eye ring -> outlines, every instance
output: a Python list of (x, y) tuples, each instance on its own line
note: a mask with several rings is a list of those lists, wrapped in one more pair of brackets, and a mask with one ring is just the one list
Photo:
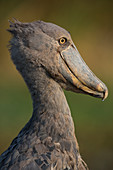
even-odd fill
[(68, 40), (64, 37), (63, 37), (59, 39), (59, 44), (62, 45), (66, 43), (67, 41)]

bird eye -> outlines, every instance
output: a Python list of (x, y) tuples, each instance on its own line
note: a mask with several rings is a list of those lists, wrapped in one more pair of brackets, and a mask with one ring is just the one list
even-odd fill
[(63, 37), (59, 39), (59, 44), (62, 45), (67, 42), (67, 39)]

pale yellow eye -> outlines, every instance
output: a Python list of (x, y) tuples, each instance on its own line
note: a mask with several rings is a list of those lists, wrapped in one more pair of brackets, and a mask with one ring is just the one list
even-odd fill
[(60, 46), (61, 45), (63, 45), (67, 40), (67, 39), (63, 37), (59, 39)]

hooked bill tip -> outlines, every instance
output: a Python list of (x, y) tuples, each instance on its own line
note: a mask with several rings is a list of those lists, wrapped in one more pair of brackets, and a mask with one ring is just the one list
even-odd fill
[(107, 98), (108, 94), (108, 90), (105, 84), (103, 83), (99, 83), (97, 86), (97, 90), (102, 93), (103, 93), (102, 101), (103, 101)]
[(102, 101), (103, 101), (107, 98), (108, 94), (108, 89), (106, 89), (103, 93), (103, 97)]

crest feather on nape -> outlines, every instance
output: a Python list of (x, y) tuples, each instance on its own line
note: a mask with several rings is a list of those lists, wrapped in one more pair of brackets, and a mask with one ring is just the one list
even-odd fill
[(34, 32), (34, 29), (32, 24), (30, 23), (23, 23), (14, 18), (13, 17), (14, 22), (13, 22), (9, 20), (8, 19), (10, 26), (9, 24), (10, 27), (11, 28), (6, 30), (12, 34), (12, 35), (16, 36), (17, 34), (21, 36), (22, 34), (22, 36), (27, 35)]

